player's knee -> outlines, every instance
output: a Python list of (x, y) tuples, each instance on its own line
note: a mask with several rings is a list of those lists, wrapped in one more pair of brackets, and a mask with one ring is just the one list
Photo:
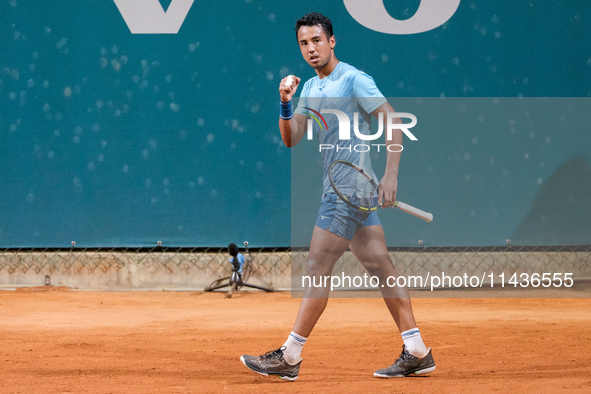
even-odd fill
[(380, 255), (374, 256), (371, 258), (362, 260), (361, 262), (364, 267), (368, 272), (370, 274), (377, 277), (388, 276), (393, 267), (390, 259), (388, 254), (382, 254)]
[(308, 262), (306, 271), (307, 275), (312, 277), (315, 276), (323, 276), (330, 275), (332, 271), (332, 267), (327, 267), (327, 265), (319, 263), (319, 262), (311, 258)]

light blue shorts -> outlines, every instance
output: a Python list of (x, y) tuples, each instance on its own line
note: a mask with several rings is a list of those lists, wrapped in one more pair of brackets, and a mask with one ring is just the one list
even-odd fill
[(343, 201), (333, 192), (324, 195), (317, 219), (315, 225), (321, 228), (346, 239), (352, 240), (358, 228), (366, 227), (381, 224), (376, 211), (369, 213), (363, 213), (348, 205)]

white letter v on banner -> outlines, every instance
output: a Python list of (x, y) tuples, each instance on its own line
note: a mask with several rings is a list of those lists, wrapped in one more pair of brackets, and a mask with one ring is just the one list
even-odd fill
[(172, 0), (166, 13), (158, 0), (114, 0), (114, 1), (130, 30), (134, 34), (177, 34), (195, 0)]

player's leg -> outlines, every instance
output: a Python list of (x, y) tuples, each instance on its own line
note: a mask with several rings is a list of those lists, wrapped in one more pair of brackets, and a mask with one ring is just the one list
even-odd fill
[(282, 379), (295, 380), (298, 376), (302, 359), (300, 355), (307, 338), (326, 307), (330, 289), (325, 283), (330, 285), (330, 279), (326, 283), (323, 278), (330, 276), (335, 263), (348, 247), (350, 240), (319, 227), (315, 226), (308, 256), (306, 275), (311, 278), (310, 283), (321, 284), (314, 286), (308, 286), (305, 290), (293, 330), (282, 347), (274, 351), (261, 356), (255, 356), (243, 355), (240, 360), (248, 367), (254, 371), (264, 375), (277, 375)]
[(397, 278), (398, 274), (389, 256), (386, 245), (383, 229), (381, 225), (371, 225), (358, 229), (351, 243), (351, 249), (357, 258), (368, 271), (370, 275), (375, 276), (379, 279), (379, 284), (384, 300), (402, 335), (404, 343), (402, 353), (393, 365), (387, 368), (376, 371), (373, 376), (384, 378), (406, 376), (413, 374), (422, 374), (431, 372), (436, 368), (430, 350), (425, 347), (416, 324), (408, 291), (403, 287), (392, 286), (393, 282), (388, 283), (388, 278)]
[[(304, 337), (308, 337), (325, 308), (329, 297), (330, 288), (324, 285), (323, 278), (331, 275), (334, 265), (340, 256), (346, 251), (349, 246), (350, 241), (327, 230), (324, 230), (316, 226), (314, 229), (307, 263), (306, 276), (311, 277), (311, 283), (322, 284), (322, 286), (308, 286), (305, 290), (304, 294), (294, 326), (293, 331)], [(330, 280), (327, 281), (328, 285), (330, 285)]]
[(412, 328), (416, 327), (411, 301), (407, 289), (403, 287), (391, 286), (392, 280), (388, 284), (388, 278), (394, 278), (399, 276), (390, 258), (386, 245), (383, 229), (381, 225), (373, 225), (375, 226), (363, 227), (358, 229), (351, 243), (350, 247), (353, 253), (359, 261), (367, 270), (371, 276), (376, 276), (379, 280), (379, 287), (385, 302), (400, 331), (403, 332)]

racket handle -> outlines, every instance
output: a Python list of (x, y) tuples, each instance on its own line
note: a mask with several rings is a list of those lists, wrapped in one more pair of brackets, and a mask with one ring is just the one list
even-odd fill
[(403, 211), (410, 214), (422, 219), (430, 223), (433, 219), (433, 214), (431, 213), (426, 212), (414, 207), (399, 201), (397, 201), (396, 204), (397, 208), (398, 208)]

